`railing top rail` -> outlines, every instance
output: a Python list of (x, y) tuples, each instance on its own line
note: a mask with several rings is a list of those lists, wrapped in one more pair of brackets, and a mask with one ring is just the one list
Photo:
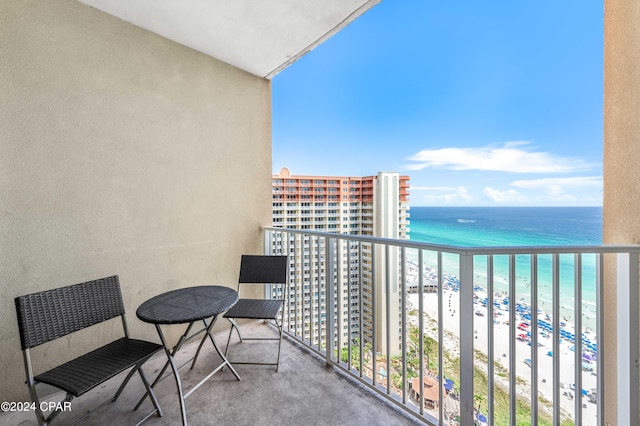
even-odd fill
[(559, 245), (537, 246), (495, 246), (489, 247), (455, 246), (427, 243), (408, 240), (404, 240), (347, 234), (321, 232), (309, 230), (302, 230), (279, 227), (263, 226), (263, 230), (286, 232), (292, 234), (302, 234), (341, 240), (356, 241), (433, 251), (453, 253), (463, 255), (506, 255), (529, 254), (573, 254), (582, 253), (586, 254), (599, 253), (640, 253), (640, 245)]

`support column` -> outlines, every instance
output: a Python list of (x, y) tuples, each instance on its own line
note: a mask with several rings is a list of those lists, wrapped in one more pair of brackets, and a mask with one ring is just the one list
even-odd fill
[[(623, 244), (640, 243), (640, 119), (640, 34), (640, 3), (636, 0), (605, 0), (604, 51), (604, 155), (603, 240), (605, 244)], [(604, 306), (605, 335), (600, 337), (599, 346), (608, 349), (604, 362), (606, 370), (604, 407), (606, 425), (616, 425), (618, 408), (617, 376), (625, 372), (618, 372), (616, 366), (618, 343), (616, 339), (617, 298), (616, 287), (615, 259), (608, 258), (605, 269)]]

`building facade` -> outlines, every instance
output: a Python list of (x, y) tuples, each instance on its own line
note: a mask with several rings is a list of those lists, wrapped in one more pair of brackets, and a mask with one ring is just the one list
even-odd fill
[[(289, 253), (292, 259), (299, 259), (299, 264), (290, 264), (289, 321), (285, 326), (291, 331), (301, 335), (320, 347), (326, 342), (325, 312), (315, 306), (324, 306), (328, 285), (334, 285), (336, 298), (333, 315), (337, 318), (335, 341), (342, 347), (358, 338), (375, 346), (376, 352), (393, 355), (399, 352), (401, 339), (400, 316), (399, 253), (379, 253), (379, 249), (368, 244), (342, 243), (340, 247), (330, 248), (335, 251), (336, 266), (330, 269), (325, 260), (326, 247), (316, 247), (310, 237), (290, 234), (288, 238), (278, 241), (273, 248), (274, 253)], [(409, 231), (409, 177), (393, 172), (381, 172), (374, 176), (361, 177), (343, 176), (292, 176), (288, 169), (284, 168), (272, 178), (273, 226), (297, 230), (371, 236), (396, 239), (407, 239)], [(390, 307), (375, 304), (375, 297), (385, 299), (387, 291), (394, 293), (398, 303)], [(388, 256), (395, 261), (387, 262), (374, 262), (373, 257)], [(387, 333), (387, 320), (391, 325), (397, 319), (398, 326)], [(334, 279), (326, 279), (331, 270)], [(272, 297), (284, 297), (283, 293)], [(387, 279), (392, 285), (386, 285)], [(273, 291), (282, 292), (282, 288)]]

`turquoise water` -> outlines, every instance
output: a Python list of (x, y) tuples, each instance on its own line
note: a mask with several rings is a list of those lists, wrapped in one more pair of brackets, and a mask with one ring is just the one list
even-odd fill
[(598, 207), (428, 207), (412, 207), (410, 211), (411, 230), (410, 235), (411, 240), (451, 245), (466, 246), (589, 245), (602, 244), (602, 208)]
[[(479, 247), (502, 246), (598, 245), (602, 243), (602, 207), (411, 207), (410, 240), (446, 245)], [(583, 283), (582, 288), (583, 321), (589, 324), (593, 323), (595, 312), (595, 255), (583, 256), (581, 270)], [(563, 318), (573, 320), (574, 290), (574, 255), (560, 255), (560, 294)], [(551, 311), (552, 302), (552, 260), (550, 255), (540, 255), (538, 259), (537, 299), (541, 309)], [(516, 256), (515, 276), (516, 280), (516, 298), (531, 301), (531, 268), (529, 256)], [(507, 293), (509, 276), (508, 256), (494, 256), (494, 290)], [(475, 285), (487, 287), (486, 257), (477, 257), (474, 266)], [(457, 256), (444, 256), (443, 272), (459, 275)], [(435, 259), (425, 260), (431, 266), (435, 266)]]

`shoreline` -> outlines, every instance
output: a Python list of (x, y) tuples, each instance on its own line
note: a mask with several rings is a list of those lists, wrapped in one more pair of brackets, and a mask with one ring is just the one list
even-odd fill
[[(581, 321), (583, 332), (587, 331), (591, 332), (596, 329), (596, 301), (589, 299), (583, 290)], [(568, 300), (572, 302), (572, 307), (565, 304), (560, 305), (561, 321), (573, 327), (575, 312), (574, 293), (567, 294), (566, 288), (561, 294), (561, 300)], [(508, 300), (508, 279), (501, 276), (494, 272), (494, 302)], [(553, 302), (550, 295), (546, 296), (542, 290), (550, 291), (545, 284), (538, 285), (538, 313), (542, 312), (547, 317), (551, 318), (551, 314), (545, 310), (545, 306), (553, 308)], [(516, 295), (519, 296), (518, 305), (526, 305), (526, 308), (531, 309), (531, 291), (522, 291), (522, 286), (529, 287), (526, 283), (518, 282), (524, 277), (516, 277)], [(408, 287), (416, 288), (418, 284), (418, 263), (413, 260), (406, 260), (408, 279)], [(488, 293), (486, 288), (488, 279), (486, 271), (479, 272), (474, 269), (474, 292)], [(437, 269), (431, 266), (424, 265), (424, 282), (425, 288), (429, 287), (438, 288), (437, 275)], [(443, 272), (443, 287), (455, 290), (459, 288), (460, 282), (455, 274), (448, 272)]]
[[(507, 371), (509, 370), (509, 339), (512, 332), (515, 339), (516, 376), (526, 384), (526, 390), (530, 392), (531, 384), (531, 364), (524, 361), (532, 359), (530, 324), (535, 317), (538, 324), (538, 391), (541, 397), (553, 402), (553, 360), (556, 355), (552, 353), (553, 343), (553, 316), (543, 310), (544, 302), (539, 307), (538, 312), (534, 316), (530, 304), (523, 299), (515, 302), (517, 324), (509, 325), (509, 311), (511, 304), (506, 292), (494, 291), (494, 317), (490, 323), (488, 317), (488, 294), (486, 288), (476, 284), (479, 275), (474, 274), (474, 304), (473, 309), (474, 349), (489, 357), (488, 326), (493, 327), (493, 345), (494, 361)], [(560, 405), (563, 411), (573, 413), (575, 409), (574, 390), (570, 389), (574, 383), (575, 359), (575, 327), (566, 315), (560, 323), (558, 334), (560, 341)], [(589, 402), (588, 394), (597, 387), (597, 337), (589, 323), (583, 320), (582, 337), (582, 360), (583, 425), (588, 426), (595, 423), (597, 412), (597, 406)], [(447, 273), (442, 275), (443, 305), (443, 330), (460, 337), (460, 280), (453, 274)], [(438, 293), (425, 291), (423, 295), (424, 313), (432, 323), (438, 324)], [(438, 276), (436, 270), (429, 266), (424, 266), (424, 287), (438, 288)], [(408, 266), (409, 278), (414, 280), (414, 287), (418, 280), (418, 264), (409, 259)], [(419, 293), (407, 293), (408, 310), (418, 309)], [(452, 348), (445, 338), (444, 350), (460, 352), (456, 342)], [(410, 315), (410, 321), (417, 326), (417, 315)]]
[[(562, 337), (560, 345), (560, 405), (563, 411), (573, 413), (575, 408), (574, 391), (569, 388), (574, 381), (575, 354), (570, 348), (572, 344)], [(539, 337), (538, 341), (541, 345), (538, 350), (538, 391), (540, 395), (549, 401), (553, 401), (553, 357), (548, 354), (552, 347), (552, 339), (550, 334), (548, 337)], [(511, 330), (511, 326), (500, 319), (508, 319), (508, 311), (502, 311), (498, 316), (498, 320), (492, 322), (494, 336), (493, 345), (494, 361), (507, 371), (509, 370), (509, 337)], [(444, 303), (443, 328), (456, 336), (460, 336), (459, 292), (447, 287), (443, 291)], [(474, 301), (474, 310), (485, 309), (484, 316), (473, 314), (474, 341), (474, 348), (488, 357), (488, 321), (486, 317), (486, 309)], [(531, 367), (524, 361), (531, 358), (531, 348), (527, 341), (516, 341), (516, 376), (526, 383), (526, 389), (530, 391), (531, 379)], [(437, 293), (425, 293), (423, 303), (425, 315), (429, 317), (430, 321), (437, 324), (438, 314)], [(583, 425), (587, 426), (595, 423), (597, 411), (596, 405), (589, 402), (588, 397), (583, 395)], [(582, 371), (582, 388), (589, 391), (597, 387), (597, 377), (589, 372)], [(419, 294), (408, 294), (409, 309), (417, 309), (419, 300)], [(448, 347), (445, 338), (445, 349), (451, 352), (459, 351), (458, 344), (454, 341), (454, 347)], [(516, 334), (526, 334), (514, 326), (513, 331)], [(417, 322), (417, 318), (414, 314), (411, 318)], [(519, 313), (516, 316), (519, 322), (521, 318)], [(540, 334), (544, 331), (539, 329)]]

